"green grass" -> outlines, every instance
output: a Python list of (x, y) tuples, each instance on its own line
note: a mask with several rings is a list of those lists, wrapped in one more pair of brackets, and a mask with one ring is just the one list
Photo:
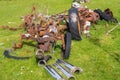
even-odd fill
[[(72, 41), (72, 46), (70, 58), (67, 61), (72, 64), (76, 66), (80, 67), (84, 70), (82, 74), (75, 74), (76, 78), (76, 80), (120, 80), (120, 31), (120, 27), (116, 28), (108, 37), (104, 34), (110, 29), (116, 25), (111, 23), (110, 24), (108, 28), (105, 27), (105, 22), (103, 21), (99, 21), (97, 25), (93, 25), (97, 28), (96, 29), (95, 31), (93, 27), (91, 27), (91, 33), (92, 37), (88, 39), (83, 34), (83, 40), (81, 41)], [(21, 56), (33, 56), (28, 60), (18, 60), (8, 59), (3, 56), (3, 52), (6, 48), (10, 48), (12, 46), (12, 42), (18, 42), (20, 35), (20, 33), (25, 32), (22, 30), (14, 31), (10, 31), (6, 29), (5, 30), (0, 28), (0, 80), (54, 80), (42, 66), (39, 67), (36, 62), (35, 56), (34, 47), (25, 44), (21, 49), (15, 50), (16, 54), (12, 54), (14, 55)], [(31, 10), (32, 5), (34, 5), (37, 7), (38, 11), (43, 13), (47, 9), (45, 8), (49, 9), (48, 14), (55, 14), (63, 11), (70, 8), (72, 0), (58, 0), (60, 1), (54, 0), (10, 0), (12, 1), (4, 0), (0, 0), (0, 25), (6, 25), (13, 26), (17, 27), (22, 21), (21, 22), (20, 16), (22, 16), (28, 14)], [(83, 5), (87, 5), (91, 9), (99, 8), (103, 10), (106, 8), (110, 8), (113, 12), (115, 17), (119, 20), (120, 20), (120, 1), (118, 0), (91, 0), (91, 3), (87, 3)], [(61, 58), (60, 53), (61, 55), (61, 53), (60, 49), (56, 49), (55, 53), (49, 53), (53, 58), (47, 63), (49, 64), (53, 64), (57, 58)], [(11, 24), (7, 22), (15, 22)], [(30, 41), (24, 41), (30, 43), (32, 42)], [(33, 44), (37, 44), (34, 41)]]

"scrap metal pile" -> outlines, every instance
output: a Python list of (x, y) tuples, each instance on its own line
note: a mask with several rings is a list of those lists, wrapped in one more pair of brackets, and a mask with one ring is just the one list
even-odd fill
[[(50, 51), (52, 47), (54, 47), (56, 42), (59, 40), (61, 40), (62, 44), (62, 50), (65, 51), (65, 44), (66, 46), (65, 39), (67, 35), (68, 37), (69, 33), (70, 32), (64, 32), (66, 31), (68, 26), (67, 25), (66, 19), (66, 15), (61, 15), (63, 14), (48, 16), (41, 14), (40, 13), (36, 14), (35, 9), (36, 8), (32, 8), (34, 9), (32, 13), (32, 14), (27, 15), (23, 17), (24, 23), (23, 22), (24, 26), (26, 32), (22, 34), (21, 35), (20, 39), (18, 44), (14, 44), (13, 47), (15, 49), (21, 48), (23, 44), (23, 39), (36, 41), (37, 43), (36, 47), (37, 45), (36, 57), (39, 59), (41, 59), (41, 54), (42, 56), (44, 52), (48, 52)], [(63, 24), (60, 24), (61, 23)]]
[[(91, 24), (93, 24), (97, 23), (98, 20), (102, 20), (103, 19), (107, 21), (107, 22), (112, 21), (117, 23), (118, 22), (117, 19), (115, 19), (112, 12), (109, 8), (107, 9), (103, 12), (99, 9), (93, 10), (90, 9), (85, 6), (85, 7), (80, 4), (76, 2), (74, 2), (69, 10), (67, 10), (62, 13), (61, 13), (54, 15), (46, 15), (39, 13), (36, 12), (36, 9), (33, 5), (32, 12), (32, 13), (22, 17), (23, 21), (22, 25), (20, 26), (23, 27), (25, 29), (25, 33), (23, 33), (20, 35), (20, 39), (18, 44), (14, 43), (14, 45), (12, 46), (14, 50), (20, 48), (22, 48), (23, 44), (23, 39), (36, 41), (37, 42), (36, 47), (37, 48), (36, 53), (36, 58), (38, 65), (45, 65), (45, 69), (54, 77), (58, 80), (64, 80), (52, 67), (52, 66), (46, 64), (47, 61), (52, 58), (50, 55), (43, 56), (45, 52), (49, 52), (55, 47), (58, 40), (60, 40), (62, 44), (61, 50), (62, 50), (63, 59), (69, 58), (71, 46), (71, 40), (73, 39), (78, 40), (82, 40), (82, 34), (84, 34), (88, 37), (90, 37), (90, 28)], [(67, 63), (62, 60), (57, 60), (54, 66), (64, 73), (67, 77), (69, 79), (74, 77), (72, 74), (76, 71), (82, 72), (82, 69), (78, 68)], [(4, 55), (8, 55), (9, 50), (8, 52), (7, 49), (4, 53)], [(68, 68), (68, 71), (65, 71), (67, 70), (63, 68), (63, 65)], [(9, 57), (11, 56), (7, 56), (5, 57)]]
[(62, 44), (63, 58), (68, 58), (70, 53), (71, 44), (71, 40), (72, 38), (77, 40), (81, 40), (83, 38), (81, 37), (83, 33), (87, 35), (88, 37), (90, 36), (89, 32), (91, 23), (93, 24), (97, 22), (99, 19), (99, 15), (96, 13), (88, 9), (89, 8), (82, 7), (77, 3), (73, 3), (72, 5), (73, 7), (68, 10), (68, 14), (64, 13), (59, 14), (55, 15), (50, 15), (52, 16), (45, 15), (38, 13), (36, 13), (36, 9), (34, 6), (32, 9), (32, 13), (22, 17), (24, 22), (23, 23), (21, 26), (24, 27), (24, 28), (26, 32), (20, 35), (20, 39), (18, 44), (15, 43), (13, 46), (14, 49), (17, 49), (22, 47), (23, 45), (23, 39), (36, 41), (37, 43), (36, 57), (38, 60), (38, 61), (42, 59), (42, 57), (41, 57), (44, 53), (45, 52), (50, 52), (51, 48), (55, 47), (56, 42), (59, 40), (61, 40)]

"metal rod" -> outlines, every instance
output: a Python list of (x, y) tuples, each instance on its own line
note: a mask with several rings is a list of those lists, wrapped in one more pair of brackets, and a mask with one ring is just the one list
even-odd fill
[(51, 67), (53, 66), (48, 65), (47, 64), (44, 68), (55, 78), (58, 80), (64, 80), (60, 74), (53, 68)]
[(108, 31), (107, 31), (106, 35), (107, 35), (114, 30), (119, 26), (120, 26), (120, 21), (117, 25)]
[(64, 69), (62, 66), (56, 63), (54, 64), (53, 65), (59, 69), (63, 74), (65, 74), (68, 80), (73, 79), (75, 79), (75, 77)]
[(59, 64), (61, 63), (68, 68), (70, 73), (72, 74), (77, 73), (81, 73), (83, 70), (81, 68), (74, 66), (73, 65), (62, 60), (59, 59), (55, 62)]

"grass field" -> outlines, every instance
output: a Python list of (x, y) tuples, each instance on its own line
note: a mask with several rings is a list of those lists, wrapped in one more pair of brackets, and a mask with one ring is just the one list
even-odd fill
[[(108, 28), (105, 27), (105, 22), (103, 21), (99, 21), (97, 25), (93, 25), (97, 28), (96, 29), (95, 31), (92, 25), (91, 30), (91, 38), (86, 38), (85, 34), (84, 36), (83, 34), (83, 40), (81, 41), (72, 41), (72, 46), (70, 58), (67, 61), (70, 63), (83, 69), (83, 73), (81, 74), (75, 74), (76, 80), (120, 80), (120, 27), (117, 28), (108, 36), (105, 35), (106, 32), (115, 26), (115, 24), (111, 23), (110, 23)], [(51, 76), (43, 67), (44, 66), (38, 66), (36, 62), (35, 56), (34, 47), (30, 46), (26, 44), (20, 49), (16, 50), (16, 54), (12, 54), (14, 55), (21, 56), (30, 56), (32, 57), (28, 60), (19, 60), (7, 59), (7, 58), (3, 56), (3, 53), (6, 48), (10, 48), (12, 46), (12, 42), (18, 42), (20, 35), (25, 30), (11, 31), (7, 29), (1, 29), (0, 27), (0, 80), (55, 80)], [(58, 0), (60, 1), (54, 0), (0, 0), (0, 25), (6, 25), (16, 27), (20, 26), (19, 25), (22, 21), (20, 17), (29, 13), (30, 13), (32, 5), (34, 5), (37, 7), (38, 11), (44, 13), (45, 10), (48, 9), (48, 14), (55, 14), (61, 12), (70, 8), (71, 6), (72, 0)], [(113, 12), (115, 17), (119, 20), (120, 20), (120, 1), (118, 0), (91, 0), (91, 2), (89, 3), (83, 4), (86, 5), (91, 9), (99, 8), (103, 10), (106, 8), (110, 8)], [(55, 49), (57, 50), (53, 53), (49, 53), (53, 58), (47, 63), (49, 64), (54, 64), (56, 59), (61, 58), (61, 53), (60, 49)], [(37, 43), (29, 41), (25, 41), (23, 42), (32, 44), (31, 43), (35, 44)]]

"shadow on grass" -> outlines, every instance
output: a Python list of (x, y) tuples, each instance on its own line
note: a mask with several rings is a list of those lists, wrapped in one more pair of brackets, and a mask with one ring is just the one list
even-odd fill
[(107, 50), (101, 46), (99, 42), (101, 40), (95, 37), (94, 38), (90, 38), (89, 41), (100, 48), (105, 52), (115, 59), (119, 64), (120, 62), (120, 54), (119, 53), (111, 52), (108, 50)]
[(119, 62), (120, 64), (120, 54), (118, 53), (113, 52), (115, 53), (111, 54), (111, 56), (113, 56), (115, 60)]
[(99, 41), (101, 40), (95, 37), (93, 38), (89, 38), (89, 41), (95, 45), (99, 47), (101, 47)]

